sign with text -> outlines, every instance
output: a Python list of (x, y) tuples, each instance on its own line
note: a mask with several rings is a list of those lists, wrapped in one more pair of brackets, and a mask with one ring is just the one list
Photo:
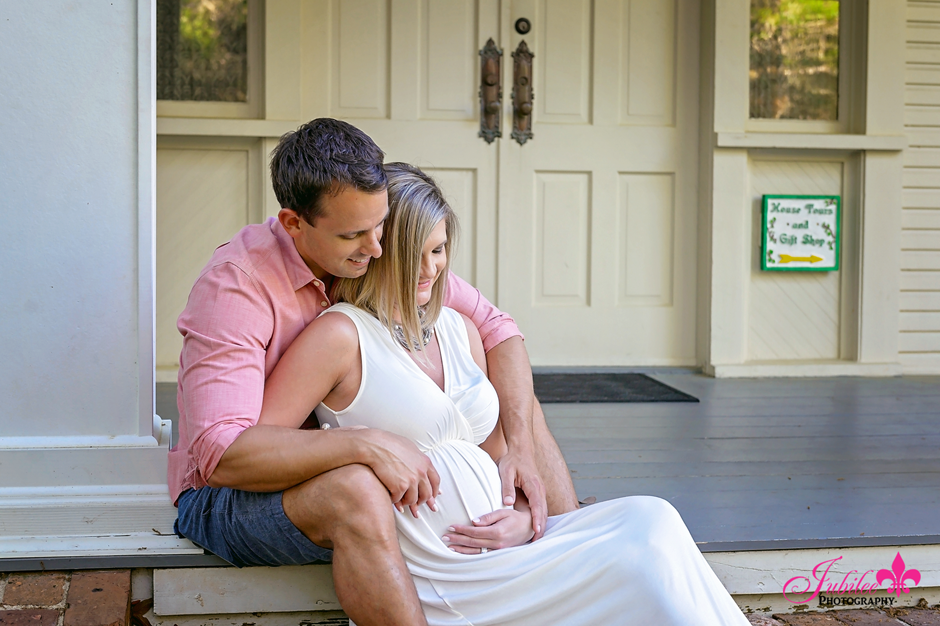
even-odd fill
[(764, 195), (762, 205), (763, 226), (762, 231), (762, 252), (761, 269), (767, 271), (834, 271), (839, 269), (840, 233), (840, 196)]

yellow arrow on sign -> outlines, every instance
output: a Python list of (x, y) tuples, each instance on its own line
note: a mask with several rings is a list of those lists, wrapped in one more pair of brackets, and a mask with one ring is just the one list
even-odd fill
[(814, 255), (809, 257), (796, 257), (784, 254), (780, 254), (780, 263), (799, 262), (804, 262), (815, 263), (823, 260), (823, 258)]

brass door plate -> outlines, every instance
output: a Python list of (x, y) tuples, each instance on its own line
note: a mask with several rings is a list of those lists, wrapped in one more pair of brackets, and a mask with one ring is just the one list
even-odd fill
[(529, 49), (524, 39), (512, 54), (513, 59), (514, 81), (512, 94), (513, 102), (513, 129), (511, 135), (521, 146), (528, 140), (533, 138), (532, 125), (532, 118), (534, 94), (532, 85), (533, 71), (533, 60), (534, 56)]
[(481, 81), (479, 93), (480, 103), (480, 130), (478, 135), (488, 143), (492, 143), (496, 138), (501, 137), (500, 123), (502, 103), (501, 74), (501, 61), (502, 51), (498, 49), (491, 37), (479, 54), (481, 61)]

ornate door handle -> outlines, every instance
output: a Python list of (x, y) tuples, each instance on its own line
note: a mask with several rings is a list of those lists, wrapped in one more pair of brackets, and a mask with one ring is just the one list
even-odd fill
[(514, 81), (512, 94), (514, 115), (513, 122), (512, 138), (522, 145), (529, 139), (533, 138), (532, 125), (532, 116), (534, 95), (532, 86), (533, 66), (532, 61), (535, 55), (530, 52), (524, 39), (512, 54), (513, 59)]
[(480, 130), (478, 135), (488, 143), (492, 143), (497, 137), (501, 137), (500, 122), (501, 101), (502, 97), (501, 82), (501, 61), (502, 51), (497, 48), (491, 37), (479, 53), (481, 60), (481, 84), (479, 93), (480, 103)]

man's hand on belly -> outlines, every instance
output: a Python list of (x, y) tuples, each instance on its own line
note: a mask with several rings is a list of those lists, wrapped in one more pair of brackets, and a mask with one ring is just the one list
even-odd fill
[(547, 510), (545, 488), (532, 455), (521, 454), (510, 448), (508, 452), (499, 459), (498, 466), (503, 492), (503, 503), (512, 506), (516, 501), (516, 488), (524, 493), (528, 500), (531, 512), (531, 524), (535, 532), (535, 539), (540, 538), (544, 533), (547, 521)]
[(440, 478), (428, 456), (420, 452), (413, 442), (405, 438), (386, 431), (375, 429), (364, 429), (354, 434), (362, 439), (366, 445), (364, 459), (360, 462), (369, 466), (389, 491), (392, 502), (399, 511), (404, 511), (404, 507), (410, 507), (414, 517), (418, 517), (417, 508), (426, 502), (432, 510), (436, 510), (435, 498), (439, 493)]
[(544, 484), (536, 464), (533, 424), (534, 395), (531, 370), (527, 354), (521, 337), (514, 336), (495, 346), (486, 353), (487, 374), (499, 397), (500, 411), (499, 419), (509, 450), (499, 454), (498, 464), (503, 493), (503, 504), (514, 505), (516, 488), (521, 489), (527, 497), (531, 508), (531, 518), (536, 540), (541, 537), (546, 527), (548, 509)]

